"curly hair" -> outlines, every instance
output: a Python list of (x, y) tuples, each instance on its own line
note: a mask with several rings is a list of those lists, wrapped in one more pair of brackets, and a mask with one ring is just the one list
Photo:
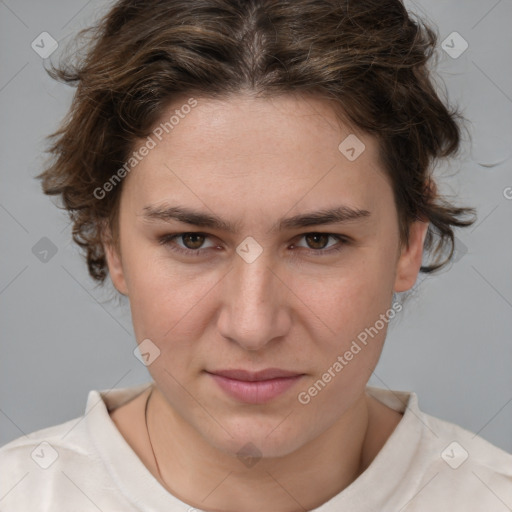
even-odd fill
[[(452, 258), (454, 250), (454, 227), (466, 227), (476, 221), (473, 208), (455, 206), (439, 196), (432, 175), (436, 160), (456, 154), (460, 146), (462, 115), (439, 97), (428, 63), (436, 59), (437, 32), (423, 20), (408, 12), (399, 0), (212, 0), (119, 0), (94, 25), (80, 31), (74, 43), (84, 43), (64, 65), (46, 70), (51, 77), (77, 87), (71, 106), (59, 129), (48, 137), (51, 160), (39, 177), (45, 194), (59, 195), (73, 223), (72, 239), (84, 249), (89, 273), (94, 280), (103, 282), (108, 272), (103, 243), (105, 232), (110, 232), (118, 245), (118, 212), (122, 183), (100, 198), (95, 194), (127, 161), (137, 140), (148, 136), (169, 103), (185, 94), (224, 99), (246, 90), (263, 97), (297, 92), (311, 94), (330, 100), (341, 117), (378, 139), (383, 168), (391, 180), (399, 221), (401, 244), (407, 244), (410, 222), (425, 218), (430, 222), (423, 250), (435, 257), (429, 265), (421, 266), (420, 272), (428, 273), (445, 266)], [(448, 245), (449, 255), (441, 259)]]

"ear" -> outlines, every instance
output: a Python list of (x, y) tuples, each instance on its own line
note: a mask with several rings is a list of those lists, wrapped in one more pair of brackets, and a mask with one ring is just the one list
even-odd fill
[(422, 261), (424, 243), (428, 228), (430, 222), (426, 221), (416, 220), (411, 223), (409, 231), (409, 244), (403, 247), (401, 253), (397, 262), (396, 275), (394, 287), (394, 292), (400, 292), (408, 290), (415, 284)]
[(120, 252), (116, 245), (112, 239), (111, 233), (109, 228), (105, 228), (104, 234), (102, 238), (108, 268), (110, 277), (115, 288), (123, 295), (128, 296), (128, 289), (126, 283)]

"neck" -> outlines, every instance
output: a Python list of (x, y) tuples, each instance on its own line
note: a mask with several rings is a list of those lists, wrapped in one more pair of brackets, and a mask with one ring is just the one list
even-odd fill
[(374, 428), (371, 423), (374, 409), (373, 401), (364, 393), (339, 420), (320, 436), (302, 446), (297, 450), (283, 457), (262, 458), (247, 466), (242, 463), (236, 455), (221, 451), (207, 443), (205, 439), (171, 408), (159, 390), (155, 387), (147, 412), (149, 438), (156, 458), (156, 477), (173, 495), (196, 508), (227, 512), (272, 510), (280, 512), (291, 512), (309, 510), (317, 507), (340, 492), (354, 481), (369, 464), (382, 445), (368, 441), (368, 433)]

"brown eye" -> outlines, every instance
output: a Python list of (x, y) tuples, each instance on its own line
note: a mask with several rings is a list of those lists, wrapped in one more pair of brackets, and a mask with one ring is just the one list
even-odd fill
[(158, 238), (159, 244), (167, 247), (175, 252), (189, 256), (201, 256), (215, 247), (210, 241), (210, 246), (204, 246), (205, 242), (210, 237), (206, 234), (198, 232), (186, 232), (184, 233), (167, 234)]
[[(301, 236), (300, 244), (294, 243), (292, 247), (295, 248), (301, 249), (301, 252), (313, 256), (325, 256), (336, 253), (343, 250), (348, 245), (350, 245), (350, 239), (343, 235), (320, 232), (303, 233)], [(335, 242), (333, 244), (330, 240)]]
[(310, 248), (315, 249), (324, 249), (328, 243), (329, 239), (331, 236), (330, 234), (322, 233), (312, 233), (304, 235), (304, 236)]
[(186, 233), (180, 236), (181, 240), (182, 238), (183, 243), (187, 249), (191, 249), (192, 250), (201, 248), (201, 247), (204, 242), (205, 236), (199, 233)]

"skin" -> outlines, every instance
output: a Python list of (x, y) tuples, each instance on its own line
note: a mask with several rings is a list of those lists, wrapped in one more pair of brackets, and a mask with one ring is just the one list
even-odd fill
[[(296, 399), (299, 392), (308, 390), (349, 348), (354, 339), (390, 309), (393, 293), (411, 289), (418, 275), (428, 222), (416, 221), (411, 224), (409, 246), (400, 246), (397, 214), (391, 186), (380, 163), (376, 139), (339, 121), (330, 104), (320, 98), (288, 95), (259, 100), (242, 94), (223, 100), (198, 98), (198, 104), (124, 179), (120, 203), (119, 250), (105, 238), (108, 267), (114, 287), (129, 298), (137, 342), (149, 338), (161, 352), (148, 368), (156, 384), (148, 409), (149, 431), (163, 479), (159, 478), (144, 422), (145, 393), (111, 413), (113, 420), (149, 470), (171, 493), (196, 508), (225, 512), (270, 510), (288, 512), (316, 508), (353, 482), (372, 461), (402, 417), (365, 393), (365, 386), (380, 357), (388, 323), (306, 406)], [(239, 368), (255, 371), (272, 366), (305, 374), (293, 388), (263, 405), (244, 404), (226, 395), (205, 371)], [(182, 205), (241, 223), (235, 233), (171, 221), (148, 221), (143, 215), (145, 205)], [(361, 220), (274, 232), (268, 230), (278, 219), (342, 204), (368, 210), (371, 215)], [(337, 147), (351, 133), (365, 143), (365, 149), (355, 161), (349, 161)], [(249, 264), (235, 250), (250, 235), (264, 250)], [(262, 456), (249, 468), (235, 454), (250, 442)], [(181, 237), (164, 246), (157, 242), (162, 235), (194, 232), (208, 235), (198, 240)], [(351, 241), (343, 246), (336, 238), (309, 239), (307, 233), (324, 233), (345, 236)], [(172, 243), (182, 248), (207, 250), (201, 257), (172, 252)], [(166, 119), (187, 100), (174, 102), (161, 118)], [(342, 247), (340, 252), (325, 252), (332, 247)], [(324, 257), (312, 254), (323, 249)]]

